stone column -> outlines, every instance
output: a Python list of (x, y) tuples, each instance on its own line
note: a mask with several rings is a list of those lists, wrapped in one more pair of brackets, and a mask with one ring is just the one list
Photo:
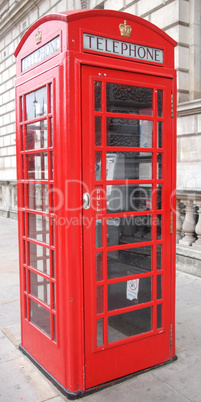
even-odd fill
[(195, 240), (194, 234), (195, 230), (194, 211), (193, 208), (193, 200), (187, 199), (183, 200), (182, 201), (186, 207), (186, 213), (184, 221), (182, 226), (182, 230), (183, 230), (185, 235), (184, 236), (183, 238), (179, 240), (179, 244), (187, 246), (191, 246), (192, 244)]
[(201, 201), (197, 202), (196, 201), (196, 205), (197, 205), (199, 209), (198, 210), (198, 215), (199, 213), (197, 225), (195, 227), (195, 231), (198, 237), (198, 238), (194, 244), (192, 246), (197, 249), (201, 250)]
[(176, 242), (179, 243), (179, 240), (182, 239), (181, 233), (182, 225), (180, 211), (180, 199), (177, 198), (176, 203)]

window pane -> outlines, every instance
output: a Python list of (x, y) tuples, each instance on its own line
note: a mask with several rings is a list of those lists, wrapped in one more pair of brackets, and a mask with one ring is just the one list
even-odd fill
[(107, 253), (107, 267), (108, 279), (112, 279), (114, 278), (140, 274), (151, 271), (151, 256), (152, 246), (147, 246), (145, 247), (129, 248), (127, 249), (111, 251)]
[(102, 247), (102, 220), (96, 220), (96, 248)]
[(39, 180), (47, 180), (48, 178), (48, 158), (47, 153), (36, 153), (38, 154), (33, 154), (27, 155), (27, 164), (28, 170), (27, 175), (28, 179)]
[(157, 245), (157, 270), (161, 270), (162, 268), (162, 247), (161, 245)]
[(47, 120), (42, 120), (44, 121), (41, 121), (26, 125), (26, 150), (33, 149), (47, 148)]
[(151, 228), (152, 222), (152, 216), (146, 215), (144, 216), (129, 217), (121, 218), (116, 218), (112, 219), (112, 218), (107, 219), (107, 245), (110, 246), (126, 244), (133, 243), (137, 243), (152, 240), (152, 232)]
[(103, 313), (103, 286), (98, 286), (96, 290), (96, 294), (97, 310), (97, 314), (99, 314)]
[(146, 308), (126, 313), (113, 316), (108, 318), (108, 339), (109, 343), (132, 336), (151, 331), (152, 327), (152, 308)]
[(147, 180), (152, 179), (152, 153), (124, 152), (115, 152), (111, 153), (106, 153), (106, 180), (136, 180), (138, 179), (143, 180)]
[(102, 142), (101, 138), (102, 134), (102, 118), (99, 116), (95, 116), (95, 146), (101, 146)]
[(153, 115), (153, 108), (152, 103), (153, 93), (153, 89), (128, 85), (119, 84), (115, 83), (108, 83), (106, 88), (107, 94), (106, 92), (107, 100), (107, 112), (120, 113), (137, 114), (141, 114), (150, 116)]
[(121, 212), (138, 211), (142, 211), (151, 210), (152, 206), (152, 185), (146, 184), (148, 185), (114, 185), (106, 186), (107, 198), (107, 212), (110, 213)]
[(157, 215), (157, 240), (161, 240), (162, 236), (162, 215)]
[(162, 179), (162, 154), (158, 153), (157, 156), (157, 179)]
[(41, 330), (49, 336), (50, 336), (50, 312), (40, 305), (32, 300), (30, 300), (30, 321), (37, 326)]
[(101, 172), (102, 168), (102, 153), (100, 152), (95, 152), (95, 180), (101, 180), (102, 176)]
[(94, 90), (95, 106), (95, 111), (101, 111), (101, 92), (102, 84), (101, 82), (95, 81), (94, 84)]
[(98, 319), (97, 322), (97, 347), (100, 346), (104, 345), (103, 344), (103, 319)]
[(158, 90), (157, 93), (157, 104), (158, 116), (161, 117), (163, 116), (163, 92), (162, 90)]
[(49, 275), (50, 274), (49, 257), (49, 249), (38, 245), (33, 243), (29, 243), (29, 265), (34, 268), (38, 269), (40, 271)]
[(153, 121), (140, 120), (120, 118), (107, 118), (107, 146), (136, 147), (148, 148), (152, 147)]
[[(152, 280), (148, 277), (149, 278), (141, 278), (138, 280), (131, 280), (123, 282), (108, 285), (108, 309), (109, 311), (127, 307), (134, 305), (145, 303), (151, 301), (151, 284)], [(135, 291), (131, 292), (133, 288)]]
[(157, 209), (162, 209), (162, 186), (161, 184), (157, 184)]
[(158, 275), (157, 278), (157, 300), (161, 299), (162, 297), (162, 275)]
[(158, 122), (157, 125), (157, 146), (158, 148), (162, 148), (163, 146), (163, 124), (162, 122)]
[(30, 272), (30, 293), (37, 298), (48, 305), (50, 305), (50, 282), (46, 279), (38, 275), (33, 272)]
[(29, 183), (28, 186), (28, 208), (31, 209), (43, 211), (48, 211), (48, 206), (49, 202), (48, 197), (48, 186), (47, 184), (33, 183)]
[(30, 93), (25, 96), (26, 110), (26, 120), (30, 120), (44, 115), (47, 113), (47, 95), (46, 86), (35, 91)]
[(157, 306), (157, 329), (162, 328), (162, 305), (160, 304), (158, 305)]
[(96, 253), (96, 281), (102, 281), (103, 279), (103, 268), (102, 253)]
[(28, 216), (28, 220), (29, 230), (28, 237), (41, 241), (45, 243), (49, 243), (49, 218), (45, 216), (34, 214), (30, 214), (29, 212)]

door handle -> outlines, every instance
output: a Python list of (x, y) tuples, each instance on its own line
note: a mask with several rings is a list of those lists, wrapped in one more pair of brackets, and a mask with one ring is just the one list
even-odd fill
[(83, 207), (86, 211), (87, 210), (90, 208), (90, 194), (86, 192), (86, 193), (83, 194), (83, 202), (84, 200)]

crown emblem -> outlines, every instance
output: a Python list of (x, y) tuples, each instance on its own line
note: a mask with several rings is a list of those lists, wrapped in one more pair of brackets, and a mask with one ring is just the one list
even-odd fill
[(42, 38), (42, 31), (40, 31), (39, 28), (35, 36), (36, 44), (39, 44), (41, 42)]
[(119, 27), (121, 35), (121, 36), (125, 37), (130, 38), (130, 37), (132, 30), (131, 26), (127, 25), (127, 21), (125, 20), (124, 19), (124, 24), (120, 24)]

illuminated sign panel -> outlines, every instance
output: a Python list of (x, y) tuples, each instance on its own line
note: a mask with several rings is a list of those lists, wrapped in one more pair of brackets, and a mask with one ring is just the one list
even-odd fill
[(83, 48), (86, 50), (96, 51), (97, 52), (126, 57), (133, 59), (141, 60), (158, 63), (159, 64), (163, 64), (163, 50), (161, 49), (146, 46), (112, 39), (85, 33), (83, 35)]
[(53, 39), (49, 42), (32, 53), (30, 54), (22, 60), (22, 72), (32, 67), (36, 64), (43, 61), (51, 56), (60, 50), (60, 36), (57, 36), (57, 37)]

